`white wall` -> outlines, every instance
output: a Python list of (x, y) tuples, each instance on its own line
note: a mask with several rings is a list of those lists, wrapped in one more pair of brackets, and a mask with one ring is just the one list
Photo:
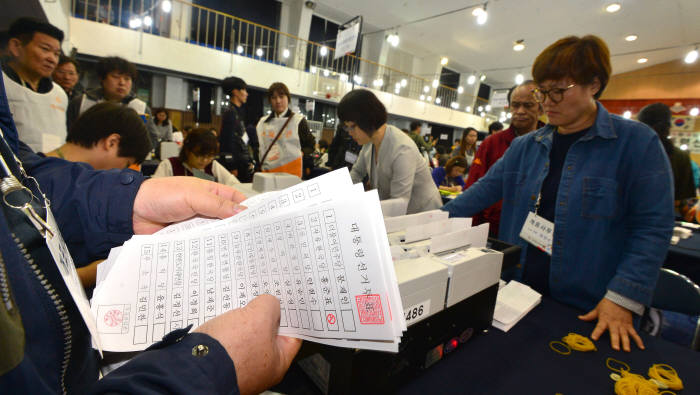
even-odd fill
[(73, 49), (69, 39), (70, 35), (70, 25), (69, 20), (71, 0), (56, 0), (50, 1), (44, 0), (40, 0), (41, 5), (47, 17), (49, 22), (63, 31), (65, 38), (62, 46), (64, 53), (68, 53)]
[[(319, 74), (314, 75), (306, 72), (248, 58), (170, 39), (99, 23), (74, 18), (70, 18), (70, 40), (80, 53), (103, 57), (113, 55), (121, 56), (132, 62), (180, 72), (220, 79), (233, 75), (243, 78), (249, 85), (264, 88), (277, 81), (285, 83), (294, 95), (333, 101), (337, 102), (346, 93), (351, 89), (351, 84), (342, 82), (335, 78), (326, 78)], [(483, 128), (483, 121), (480, 117), (427, 103), (394, 95), (386, 92), (374, 91), (390, 113), (410, 118), (462, 128), (467, 124)], [(331, 98), (325, 98), (326, 92), (330, 92)], [(176, 108), (170, 106), (166, 99), (165, 107)], [(332, 87), (330, 91), (324, 87)], [(172, 94), (167, 92), (168, 98)]]

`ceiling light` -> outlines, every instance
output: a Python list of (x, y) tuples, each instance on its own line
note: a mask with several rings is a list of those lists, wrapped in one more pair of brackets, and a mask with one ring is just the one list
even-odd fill
[(283, 58), (287, 59), (290, 55), (290, 53), (289, 49), (284, 49), (282, 54)]
[(698, 107), (694, 107), (689, 111), (689, 115), (694, 116), (698, 116), (700, 113), (700, 109)]
[(492, 108), (490, 104), (485, 106), (485, 110), (486, 112), (490, 112)]
[(400, 90), (401, 86), (400, 82), (397, 82), (395, 85), (395, 89), (398, 90)]
[(262, 48), (258, 48), (256, 51), (256, 56), (261, 57), (263, 56), (263, 52)]
[(471, 112), (471, 110), (472, 110), (470, 106), (466, 106), (465, 111), (467, 112)]
[(462, 86), (459, 86), (457, 90), (458, 94), (459, 94), (463, 93), (464, 89)]
[(518, 85), (522, 84), (524, 80), (524, 77), (522, 73), (518, 73), (515, 77), (515, 83)]
[(473, 8), (472, 15), (476, 17), (476, 20), (477, 24), (481, 25), (485, 24), (488, 18), (488, 14), (486, 10), (487, 6), (486, 2), (482, 7), (478, 7), (474, 9)]
[(133, 29), (137, 29), (137, 28), (141, 27), (142, 22), (140, 18), (136, 17), (129, 20), (129, 27)]
[(697, 60), (698, 56), (698, 52), (697, 47), (696, 48), (692, 50), (687, 53), (684, 59), (685, 63), (689, 64), (693, 63)]
[(330, 75), (330, 71), (326, 69), (323, 72), (324, 77), (328, 77)]
[(396, 88), (394, 91), (397, 96), (400, 92), (400, 88)]
[(328, 48), (324, 46), (322, 46), (319, 51), (320, 56), (324, 57), (325, 56), (328, 54)]
[(425, 87), (424, 85), (423, 91), (424, 93), (428, 93), (428, 92), (430, 88), (426, 85)]
[(421, 101), (425, 100), (425, 95), (421, 94), (419, 98)]
[(439, 81), (436, 79), (437, 80), (433, 80), (432, 85), (433, 88), (437, 88), (439, 84)]
[(163, 12), (168, 13), (172, 10), (172, 5), (171, 1), (167, 0), (165, 0), (161, 2), (161, 8)]
[(525, 49), (524, 40), (522, 39), (515, 41), (513, 48), (514, 51), (521, 51)]
[(310, 68), (310, 72), (313, 74), (315, 74), (317, 70), (318, 69), (314, 66), (311, 66)]
[(458, 107), (458, 103), (453, 101), (451, 104), (451, 106), (453, 109), (457, 109)]
[(484, 74), (482, 74), (480, 78), (481, 83), (482, 82), (486, 79), (486, 75)]
[(353, 81), (354, 79), (355, 83), (360, 84), (362, 83), (362, 77), (358, 76), (360, 75), (355, 75), (353, 78)]
[(626, 41), (631, 42), (637, 40), (638, 36), (634, 34), (632, 34), (625, 37), (625, 39)]
[(435, 99), (435, 103), (438, 104), (442, 103), (441, 102), (441, 97), (440, 99), (439, 97)]
[(508, 119), (512, 118), (512, 114), (511, 113), (507, 113), (506, 115), (506, 119), (507, 117)]
[(152, 25), (153, 21), (151, 17), (152, 16), (146, 15), (143, 19), (143, 24), (147, 27), (153, 26)]
[(349, 78), (350, 77), (346, 74), (342, 73), (339, 75), (339, 79), (344, 82), (347, 82)]
[(373, 81), (373, 85), (376, 87), (379, 87), (383, 86), (383, 79), (377, 79)]
[(482, 111), (480, 114), (481, 117), (485, 117), (486, 113)]
[(483, 106), (480, 106), (476, 109), (480, 112), (483, 112), (484, 109)]
[(427, 100), (428, 102), (432, 101), (432, 97), (431, 96), (427, 96)]
[(242, 46), (240, 45), (238, 45), (236, 49), (236, 52), (239, 54), (243, 52), (244, 50)]
[(397, 47), (400, 41), (398, 34), (392, 33), (387, 36), (387, 42), (389, 42), (393, 47)]
[(440, 65), (446, 66), (448, 64), (449, 60), (447, 57), (442, 57), (440, 63), (442, 64)]
[(210, 100), (210, 105), (214, 105), (215, 101), (214, 103), (214, 100)]
[(637, 61), (637, 63), (642, 64), (647, 62), (648, 60), (648, 58), (639, 58)]
[(627, 110), (623, 112), (623, 118), (628, 119), (630, 119), (632, 115), (631, 111)]
[(186, 107), (188, 110), (191, 109), (191, 105), (188, 104)]
[(688, 145), (686, 144), (682, 144), (680, 147), (680, 149), (684, 151), (688, 150)]
[(476, 79), (476, 76), (472, 74), (468, 77), (467, 82), (469, 85), (473, 85)]
[(605, 10), (609, 13), (613, 13), (617, 12), (621, 9), (621, 5), (618, 3), (611, 3), (605, 7)]
[(407, 85), (407, 81), (406, 79), (402, 79), (400, 82), (401, 87), (406, 87)]

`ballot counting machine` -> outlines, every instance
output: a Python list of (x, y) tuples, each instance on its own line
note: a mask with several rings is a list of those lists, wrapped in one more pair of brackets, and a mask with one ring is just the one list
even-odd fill
[(300, 366), (322, 393), (368, 393), (390, 391), (402, 382), (439, 362), (475, 335), (491, 326), (502, 265), (516, 265), (521, 249), (498, 241), (488, 242), (488, 224), (471, 228), (471, 219), (449, 219), (444, 211), (433, 211), (424, 213), (385, 219), (396, 274), (408, 329), (403, 335), (397, 353), (345, 349), (306, 342), (297, 359)]

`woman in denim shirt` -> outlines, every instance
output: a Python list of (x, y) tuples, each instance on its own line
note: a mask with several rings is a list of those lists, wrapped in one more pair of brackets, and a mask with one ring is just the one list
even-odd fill
[[(557, 41), (542, 52), (533, 63), (532, 74), (537, 85), (533, 92), (549, 118), (549, 124), (535, 132), (516, 138), (509, 149), (487, 174), (444, 208), (452, 216), (472, 216), (503, 197), (503, 206), (499, 239), (522, 246), (520, 265), (511, 272), (504, 272), (504, 277), (521, 280), (544, 294), (588, 312), (578, 318), (588, 321), (598, 320), (591, 336), (596, 341), (607, 329), (613, 349), (630, 351), (630, 336), (641, 349), (644, 345), (633, 325), (633, 314), (641, 315), (652, 298), (660, 267), (665, 257), (673, 229), (673, 184), (669, 163), (657, 135), (645, 125), (611, 114), (597, 101), (608, 82), (611, 71), (608, 47), (600, 38), (593, 36), (578, 37), (570, 36)], [(538, 213), (537, 221), (547, 220), (553, 223), (551, 255), (531, 245), (519, 236), (529, 213)]]

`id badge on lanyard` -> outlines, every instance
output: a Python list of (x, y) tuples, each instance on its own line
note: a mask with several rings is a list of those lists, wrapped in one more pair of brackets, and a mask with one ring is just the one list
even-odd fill
[[(33, 180), (41, 197), (37, 198), (31, 190), (20, 182), (13, 174), (2, 155), (0, 155), (0, 169), (3, 173), (0, 182), (3, 198), (3, 203), (9, 207), (20, 211), (27, 217), (44, 239), (54, 261), (83, 319), (93, 338), (94, 343), (102, 355), (102, 349), (95, 320), (91, 312), (89, 303), (79, 278), (70, 253), (62, 237), (51, 210), (49, 202), (39, 188), (38, 182), (32, 177), (27, 176), (19, 160), (15, 156), (14, 159), (26, 179)], [(36, 212), (31, 204), (34, 199), (42, 203), (46, 211), (46, 216), (45, 220)], [(0, 137), (7, 150), (11, 152), (5, 141), (1, 131)], [(16, 193), (14, 198), (9, 197)]]
[(520, 237), (547, 254), (551, 256), (552, 254), (552, 250), (554, 230), (554, 224), (550, 221), (542, 217), (537, 214), (541, 198), (541, 192), (538, 196), (535, 208), (535, 212), (529, 212), (520, 233)]

